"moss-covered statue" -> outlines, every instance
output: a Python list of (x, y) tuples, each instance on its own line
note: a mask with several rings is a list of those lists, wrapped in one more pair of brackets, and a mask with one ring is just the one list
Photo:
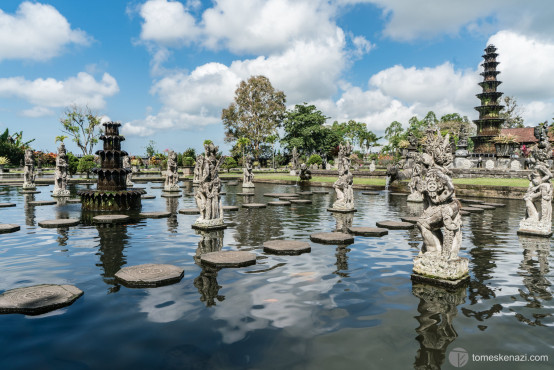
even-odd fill
[(62, 142), (59, 147), (56, 159), (55, 178), (54, 189), (52, 193), (52, 197), (65, 197), (70, 196), (70, 192), (67, 188), (68, 178), (68, 163), (66, 151), (64, 143)]
[(338, 167), (338, 171), (339, 177), (333, 186), (336, 192), (336, 200), (333, 204), (332, 208), (327, 209), (333, 212), (355, 212), (353, 192), (353, 175), (350, 169), (350, 155), (352, 151), (351, 145), (347, 142), (345, 145), (341, 144), (339, 146)]

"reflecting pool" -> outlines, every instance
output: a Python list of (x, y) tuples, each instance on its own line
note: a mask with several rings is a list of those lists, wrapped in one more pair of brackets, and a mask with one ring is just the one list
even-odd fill
[[(412, 262), (422, 241), (418, 230), (391, 230), (384, 238), (355, 236), (355, 243), (344, 247), (311, 243), (312, 252), (296, 256), (279, 256), (263, 253), (263, 242), (274, 238), (308, 241), (311, 233), (341, 230), (348, 226), (375, 226), (376, 221), (420, 214), (423, 205), (406, 203), (406, 197), (384, 193), (366, 196), (355, 190), (356, 214), (336, 215), (325, 210), (334, 202), (334, 193), (306, 195), (313, 203), (226, 212), (227, 230), (212, 232), (194, 231), (190, 226), (198, 216), (178, 214), (178, 209), (195, 207), (191, 183), (185, 183), (182, 198), (162, 198), (158, 183), (136, 184), (157, 198), (143, 201), (143, 211), (172, 211), (173, 216), (163, 219), (139, 219), (126, 225), (108, 226), (83, 225), (49, 230), (38, 226), (39, 221), (56, 218), (81, 218), (80, 204), (29, 206), (30, 200), (49, 200), (53, 186), (38, 186), (39, 194), (21, 195), (18, 188), (0, 185), (0, 202), (16, 202), (16, 207), (0, 209), (0, 222), (22, 225), (19, 232), (0, 235), (0, 289), (5, 290), (43, 283), (73, 284), (85, 292), (73, 305), (40, 316), (0, 315), (0, 369), (38, 368), (45, 369), (129, 368), (146, 369), (212, 368), (239, 369), (420, 369), (453, 368), (448, 357), (456, 347), (478, 355), (550, 355), (550, 362), (507, 363), (503, 362), (469, 363), (465, 368), (501, 369), (514, 368), (552, 369), (554, 353), (554, 303), (552, 299), (553, 263), (550, 240), (515, 235), (525, 211), (523, 201), (501, 200), (508, 206), (463, 217), (463, 247), (459, 255), (470, 259), (471, 285), (452, 291), (410, 281)], [(185, 277), (177, 284), (156, 288), (125, 288), (113, 278), (119, 268), (145, 263), (169, 263), (185, 268)], [(257, 265), (236, 269), (201, 268), (198, 257), (203, 253), (220, 250), (245, 250), (257, 254)], [(262, 194), (299, 191), (296, 186), (257, 184), (253, 197), (238, 196), (241, 187), (224, 185), (223, 205), (272, 201)], [(71, 188), (73, 193), (85, 185)]]

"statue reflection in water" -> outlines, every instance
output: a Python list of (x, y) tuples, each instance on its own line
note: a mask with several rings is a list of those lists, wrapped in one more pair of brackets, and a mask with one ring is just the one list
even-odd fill
[(222, 287), (217, 283), (218, 268), (202, 265), (200, 261), (201, 254), (222, 251), (224, 231), (222, 230), (205, 231), (201, 230), (195, 230), (196, 234), (201, 236), (195, 256), (195, 263), (201, 267), (202, 269), (199, 276), (194, 281), (194, 285), (200, 294), (200, 301), (206, 304), (207, 307), (215, 306), (217, 302), (221, 302), (226, 298), (218, 293)]
[(179, 204), (179, 198), (175, 198), (170, 197), (166, 198), (165, 197), (166, 203), (166, 211), (171, 213), (171, 215), (167, 218), (167, 222), (168, 230), (171, 233), (177, 233), (178, 223), (177, 216)]
[(35, 210), (35, 206), (29, 204), (29, 202), (34, 201), (35, 201), (35, 195), (33, 194), (24, 194), (24, 204), (25, 224), (28, 226), (35, 226), (35, 221), (36, 217)]
[[(352, 250), (346, 245), (338, 245), (336, 251), (336, 262), (337, 270), (333, 273), (342, 277), (349, 277), (349, 273), (347, 272), (349, 268), (348, 263), (348, 257), (347, 253)], [(348, 233), (348, 229), (352, 226), (354, 214), (352, 213), (346, 213), (330, 212), (336, 221), (335, 232)]]
[[(552, 284), (547, 277), (549, 270), (549, 265), (548, 260), (550, 256), (550, 252), (551, 244), (550, 239), (540, 237), (524, 236), (519, 236), (519, 240), (523, 248), (523, 258), (518, 273), (523, 279), (523, 283), (527, 289), (527, 293), (520, 288), (520, 295), (527, 303), (527, 308), (535, 309), (539, 309), (543, 307), (543, 302), (552, 300), (552, 294), (550, 288)], [(532, 319), (526, 318), (523, 314), (519, 313), (515, 315), (517, 319), (530, 325), (543, 325), (541, 321), (541, 316), (534, 314)]]
[(412, 283), (412, 292), (414, 296), (420, 299), (418, 310), (419, 314), (416, 318), (420, 324), (416, 331), (418, 335), (416, 339), (420, 344), (420, 348), (417, 353), (414, 364), (414, 368), (418, 370), (429, 369), (440, 369), (445, 360), (448, 346), (456, 339), (458, 335), (453, 325), (453, 321), (457, 314), (457, 306), (463, 303), (466, 297), (466, 286), (460, 287), (454, 290), (448, 290), (445, 288), (426, 284)]
[(121, 225), (99, 224), (97, 226), (99, 241), (99, 249), (98, 254), (100, 259), (98, 266), (100, 266), (103, 270), (102, 276), (105, 283), (111, 286), (110, 287), (107, 292), (112, 293), (119, 291), (120, 285), (115, 278), (115, 273), (121, 269), (126, 263), (126, 257), (124, 253), (124, 250), (128, 244), (127, 225)]

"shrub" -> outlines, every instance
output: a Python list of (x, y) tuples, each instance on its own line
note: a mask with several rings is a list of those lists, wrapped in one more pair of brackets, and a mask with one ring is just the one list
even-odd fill
[(25, 154), (23, 149), (14, 144), (7, 141), (0, 141), (0, 156), (6, 157), (10, 163), (16, 166), (22, 163)]
[(1, 156), (0, 157), (0, 165), (5, 165), (9, 164), (9, 159), (7, 157)]
[(68, 173), (71, 175), (77, 174), (78, 168), (79, 159), (72, 154), (74, 153), (68, 152), (67, 155), (68, 169)]
[(319, 165), (321, 165), (323, 162), (322, 158), (317, 154), (312, 154), (314, 155), (311, 155), (307, 162), (307, 165), (310, 166), (314, 164)]
[(88, 178), (90, 173), (95, 166), (96, 168), (96, 164), (93, 155), (85, 155), (79, 159), (78, 164), (77, 170), (82, 173), (86, 173), (86, 177)]
[(190, 157), (183, 157), (182, 164), (184, 166), (193, 166), (195, 162), (195, 159), (196, 158), (188, 156)]
[(232, 157), (226, 157), (224, 161), (221, 166), (221, 168), (226, 169), (228, 173), (230, 169), (235, 168), (239, 165), (237, 164), (236, 160)]
[(184, 158), (189, 157), (196, 158), (196, 153), (194, 148), (188, 148), (183, 152), (183, 156)]

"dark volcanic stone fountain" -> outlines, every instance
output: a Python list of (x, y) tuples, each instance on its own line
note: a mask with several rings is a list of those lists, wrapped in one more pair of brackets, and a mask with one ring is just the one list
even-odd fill
[(126, 139), (119, 134), (120, 123), (108, 122), (103, 124), (104, 128), (104, 134), (99, 138), (104, 142), (103, 149), (96, 152), (101, 161), (101, 168), (96, 168), (92, 171), (97, 174), (97, 190), (83, 190), (78, 193), (81, 197), (82, 209), (96, 211), (108, 211), (139, 210), (141, 207), (141, 195), (145, 192), (142, 190), (127, 190), (126, 177), (131, 169), (122, 167), (123, 157), (127, 155), (127, 152), (121, 150), (121, 142)]

